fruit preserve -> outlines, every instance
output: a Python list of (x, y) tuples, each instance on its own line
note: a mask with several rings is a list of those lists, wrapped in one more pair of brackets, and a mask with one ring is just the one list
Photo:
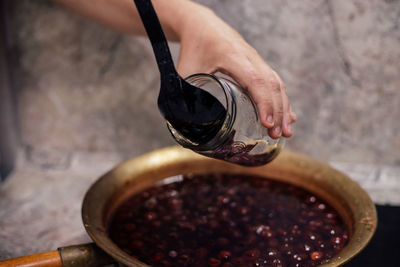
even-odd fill
[(115, 213), (109, 228), (110, 238), (127, 253), (143, 262), (153, 266), (316, 266), (327, 262), (346, 245), (348, 238), (347, 230), (338, 213), (320, 198), (300, 188), (287, 184), (253, 176), (210, 174), (168, 178), (158, 184), (139, 193), (122, 203)]

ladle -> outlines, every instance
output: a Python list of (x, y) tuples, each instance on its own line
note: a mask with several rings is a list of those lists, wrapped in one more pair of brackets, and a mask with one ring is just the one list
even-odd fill
[(226, 115), (226, 108), (213, 96), (204, 90), (190, 84), (183, 79), (176, 71), (170, 52), (167, 41), (153, 6), (150, 0), (134, 0), (147, 33), (152, 45), (160, 74), (161, 82), (160, 92), (158, 98), (158, 106), (161, 113), (168, 122), (185, 137), (196, 143), (203, 143), (211, 139), (220, 128)]

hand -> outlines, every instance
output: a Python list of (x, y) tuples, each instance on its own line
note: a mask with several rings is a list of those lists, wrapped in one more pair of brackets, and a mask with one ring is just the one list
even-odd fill
[[(231, 77), (249, 92), (256, 104), (260, 115), (262, 125), (269, 129), (269, 134), (272, 138), (287, 137), (292, 136), (291, 124), (296, 121), (296, 115), (292, 112), (286, 92), (286, 88), (280, 77), (240, 35), (228, 25), (214, 14), (211, 10), (203, 6), (187, 0), (152, 0), (164, 30), (169, 40), (180, 40), (181, 48), (178, 65), (178, 71), (183, 78), (195, 73), (210, 73), (221, 72)], [(96, 6), (89, 1), (73, 0), (54, 0), (82, 15), (120, 32), (132, 34), (145, 34), (139, 15), (132, 0), (96, 0)]]
[(243, 38), (239, 34), (207, 8), (197, 5), (185, 18), (181, 28), (178, 33), (181, 47), (178, 64), (178, 71), (183, 78), (195, 73), (210, 73), (221, 72), (231, 77), (243, 87), (248, 90), (256, 104), (260, 117), (262, 125), (269, 129), (269, 135), (273, 138), (286, 137), (290, 137), (292, 134), (291, 124), (296, 121), (296, 115), (292, 110), (287, 96), (285, 84), (279, 76)]

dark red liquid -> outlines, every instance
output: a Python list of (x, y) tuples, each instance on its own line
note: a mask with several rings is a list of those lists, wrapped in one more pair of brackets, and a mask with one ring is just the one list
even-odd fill
[(317, 197), (299, 188), (257, 177), (225, 175), (198, 175), (185, 178), (181, 181), (152, 187), (143, 192), (133, 196), (118, 208), (109, 229), (110, 238), (123, 250), (134, 257), (152, 266), (299, 266), (317, 266), (328, 261), (346, 245), (348, 237), (347, 230), (337, 212)]
[(235, 130), (233, 130), (229, 138), (224, 143), (213, 150), (211, 157), (214, 158), (223, 160), (242, 165), (247, 166), (258, 166), (263, 165), (273, 160), (277, 156), (279, 151), (276, 151), (278, 148), (273, 149), (268, 152), (260, 154), (252, 154), (251, 151), (256, 145), (247, 145), (243, 142), (239, 141), (234, 141), (235, 134)]

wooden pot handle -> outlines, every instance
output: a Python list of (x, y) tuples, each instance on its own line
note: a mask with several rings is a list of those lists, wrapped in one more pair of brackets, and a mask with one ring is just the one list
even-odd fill
[(80, 266), (88, 267), (111, 266), (109, 265), (117, 266), (115, 260), (94, 244), (92, 243), (87, 244), (77, 245), (59, 248), (58, 251), (52, 251), (26, 256), (0, 261), (0, 267), (75, 267)]
[(52, 251), (48, 252), (45, 252), (16, 258), (0, 261), (0, 267), (56, 267), (62, 267), (62, 263), (60, 255), (58, 251)]

